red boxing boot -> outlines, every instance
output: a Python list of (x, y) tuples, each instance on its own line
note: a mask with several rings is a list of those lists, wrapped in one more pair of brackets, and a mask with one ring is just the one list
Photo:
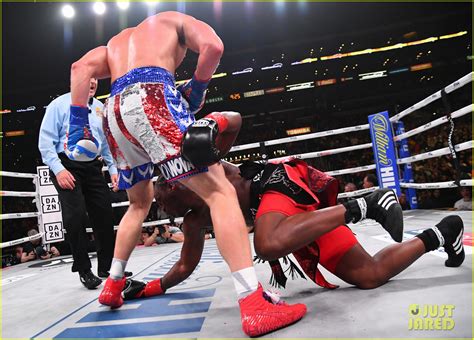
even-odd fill
[(272, 293), (264, 292), (262, 287), (259, 283), (258, 289), (251, 294), (239, 300), (240, 309), (241, 311), (242, 329), (249, 337), (256, 337), (285, 327), (298, 321), (305, 315), (307, 310), (305, 304), (299, 304), (289, 305), (282, 301)]
[(99, 297), (99, 302), (104, 305), (110, 306), (112, 308), (118, 308), (123, 305), (122, 290), (124, 289), (126, 278), (124, 277), (121, 279), (115, 280), (109, 277), (106, 281), (103, 289)]

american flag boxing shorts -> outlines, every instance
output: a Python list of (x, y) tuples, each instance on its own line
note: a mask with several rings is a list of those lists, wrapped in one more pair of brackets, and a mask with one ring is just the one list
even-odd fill
[(180, 147), (182, 138), (187, 129), (195, 120), (194, 115), (189, 111), (187, 103), (176, 89), (173, 75), (165, 69), (158, 67), (144, 67), (134, 69), (113, 82), (110, 96), (105, 103), (103, 124), (106, 137), (113, 157), (118, 169), (118, 183), (119, 189), (128, 189), (140, 181), (152, 178), (155, 163), (167, 181), (175, 181), (191, 175), (207, 171), (207, 168), (197, 168), (180, 156)]

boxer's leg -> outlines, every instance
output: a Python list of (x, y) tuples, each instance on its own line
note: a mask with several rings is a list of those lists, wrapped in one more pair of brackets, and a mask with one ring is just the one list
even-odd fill
[(388, 246), (377, 253), (372, 257), (364, 250), (360, 244), (357, 244), (344, 255), (335, 270), (335, 274), (345, 281), (355, 285), (360, 288), (366, 289), (375, 288), (385, 283), (390, 279), (405, 269), (424, 254), (437, 248), (442, 246), (448, 254), (448, 259), (444, 265), (451, 267), (456, 267), (461, 265), (464, 259), (464, 250), (462, 245), (463, 223), (461, 219), (457, 216), (453, 215), (445, 218), (441, 221), (433, 228), (429, 228), (412, 239), (401, 243)]
[(345, 220), (344, 216), (346, 209), (341, 205), (336, 206), (314, 211), (304, 210), (283, 194), (273, 192), (264, 194), (260, 205), (258, 214), (261, 215), (257, 218), (254, 239), (255, 249), (259, 257), (265, 260), (273, 260), (287, 255), (305, 246), (319, 237), (343, 224)]
[(417, 236), (423, 243), (427, 252), (434, 250), (440, 247), (443, 247), (449, 258), (444, 262), (447, 267), (459, 267), (463, 262), (465, 258), (465, 253), (463, 243), (464, 225), (462, 219), (456, 215), (451, 215), (442, 219), (435, 227), (427, 229), (418, 235)]
[(110, 270), (110, 275), (99, 297), (99, 303), (117, 308), (123, 304), (121, 293), (125, 285), (124, 273), (127, 262), (140, 236), (143, 222), (148, 214), (153, 198), (153, 185), (151, 180), (144, 180), (137, 183), (127, 191), (130, 203), (130, 206), (120, 222), (117, 234), (113, 260)]
[[(137, 183), (127, 191), (130, 204), (128, 209), (122, 218), (117, 233), (115, 250), (114, 251), (114, 260), (118, 259), (122, 261), (127, 261), (136, 245), (141, 233), (143, 221), (144, 221), (148, 214), (153, 200), (153, 185), (151, 180), (145, 180)], [(112, 263), (112, 268), (110, 273), (112, 277), (123, 277), (123, 272), (114, 271), (114, 266)]]
[(367, 253), (363, 247), (359, 244), (354, 245), (342, 258), (336, 268), (335, 274), (341, 279), (362, 289), (370, 289), (378, 287), (384, 284), (391, 278), (398, 274), (409, 266), (419, 258), (426, 252), (422, 241), (416, 237), (412, 239), (401, 243), (391, 245), (384, 248), (373, 256)]
[(232, 274), (236, 290), (240, 297), (239, 302), (241, 314), (242, 326), (245, 333), (251, 336), (258, 336), (289, 325), (301, 319), (306, 312), (306, 306), (302, 304), (289, 305), (276, 302), (270, 303), (266, 294), (258, 283), (252, 261), (249, 241), (245, 223), (234, 188), (226, 178), (222, 165), (216, 164), (209, 167), (209, 171), (183, 180), (182, 183), (201, 197), (209, 206), (215, 232), (218, 247), (222, 255), (228, 264)]
[[(224, 169), (221, 164), (216, 164), (209, 167), (209, 171), (205, 173), (200, 174), (181, 180), (181, 183), (192, 190), (204, 200), (209, 207), (213, 223), (216, 236), (217, 244), (222, 255), (228, 264), (231, 271), (235, 272), (248, 267), (253, 267), (249, 240), (245, 222), (240, 208), (235, 189), (225, 176)], [(257, 283), (255, 282), (254, 290), (257, 288)]]

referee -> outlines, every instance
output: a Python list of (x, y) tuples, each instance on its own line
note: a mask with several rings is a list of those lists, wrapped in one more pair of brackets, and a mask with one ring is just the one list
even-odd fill
[[(63, 223), (66, 230), (66, 238), (71, 248), (73, 259), (72, 272), (78, 272), (82, 284), (89, 289), (93, 289), (100, 285), (102, 281), (99, 277), (107, 278), (112, 260), (115, 240), (110, 191), (102, 172), (102, 162), (97, 158), (91, 161), (82, 162), (70, 160), (64, 152), (64, 148), (69, 121), (69, 114), (71, 102), (71, 94), (67, 93), (53, 100), (47, 107), (40, 129), (38, 146), (44, 163), (50, 168), (50, 176), (55, 187), (58, 192), (62, 210)], [(92, 79), (90, 84), (89, 97), (89, 120), (92, 133), (99, 143), (99, 152), (109, 169), (113, 189), (117, 191), (117, 170), (115, 165), (102, 128), (102, 116), (103, 104), (93, 97), (97, 89), (97, 79)], [(87, 251), (89, 240), (85, 229), (89, 220), (93, 229), (98, 261), (98, 277), (91, 272), (91, 263)]]

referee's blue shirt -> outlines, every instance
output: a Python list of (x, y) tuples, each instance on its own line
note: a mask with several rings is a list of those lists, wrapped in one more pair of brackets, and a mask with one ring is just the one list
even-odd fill
[[(53, 172), (56, 175), (65, 168), (57, 154), (64, 153), (64, 145), (69, 124), (69, 120), (71, 100), (71, 94), (67, 93), (53, 100), (47, 107), (40, 129), (38, 145), (43, 161)], [(93, 135), (97, 140), (99, 144), (99, 152), (108, 166), (110, 174), (117, 174), (117, 169), (114, 162), (102, 128), (102, 117), (103, 104), (98, 100), (94, 98), (91, 104), (88, 105), (91, 112), (89, 114), (89, 122)]]

